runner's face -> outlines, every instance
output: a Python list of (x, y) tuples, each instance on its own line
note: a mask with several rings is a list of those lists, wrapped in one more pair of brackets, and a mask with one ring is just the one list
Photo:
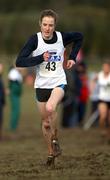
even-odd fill
[(104, 63), (103, 66), (103, 70), (105, 74), (108, 73), (106, 74), (110, 73), (110, 65), (106, 63)]
[(53, 37), (53, 33), (55, 29), (55, 21), (53, 17), (49, 16), (50, 17), (47, 16), (43, 18), (41, 24), (40, 23), (41, 31), (42, 35), (44, 39), (48, 40), (52, 38)]

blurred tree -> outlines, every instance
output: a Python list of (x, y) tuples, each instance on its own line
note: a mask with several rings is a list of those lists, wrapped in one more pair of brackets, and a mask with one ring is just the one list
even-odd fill
[(83, 6), (87, 5), (97, 7), (99, 8), (100, 7), (109, 9), (108, 8), (109, 4), (110, 6), (110, 1), (108, 0), (77, 0), (79, 1), (75, 0), (59, 0), (61, 1), (53, 0), (46, 0), (46, 2), (43, 0), (18, 0), (20, 1), (12, 0), (0, 0), (0, 12), (8, 13), (11, 12), (11, 13), (14, 12), (20, 12), (35, 11), (39, 9), (48, 8), (52, 8), (54, 7), (56, 9), (62, 8), (68, 6), (75, 5), (79, 5)]
[(39, 9), (45, 8), (46, 4), (48, 8), (48, 6), (50, 1), (51, 0), (46, 0), (46, 3), (44, 1), (40, 0), (25, 0), (27, 1), (23, 0), (18, 0), (20, 1), (12, 0), (0, 0), (0, 12), (5, 13), (20, 12), (35, 11)]
[(31, 34), (36, 33), (39, 29), (38, 20), (40, 11), (46, 8), (51, 8), (58, 12), (60, 20), (58, 23), (58, 29), (62, 31), (82, 31), (84, 34), (84, 51), (86, 55), (92, 53), (96, 54), (96, 53), (101, 55), (110, 54), (109, 50), (110, 48), (110, 37), (108, 34), (110, 30), (110, 0), (59, 0), (61, 1), (53, 0), (47, 0), (46, 2), (42, 0), (29, 0), (25, 1), (21, 0), (18, 1), (14, 0), (0, 0), (0, 41), (1, 39), (0, 48), (0, 52), (4, 52), (14, 54), (18, 51), (25, 41)]

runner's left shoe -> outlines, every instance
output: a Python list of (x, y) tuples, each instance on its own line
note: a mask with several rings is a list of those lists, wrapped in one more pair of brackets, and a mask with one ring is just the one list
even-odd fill
[(52, 146), (54, 154), (54, 157), (59, 157), (57, 156), (61, 155), (62, 151), (59, 144), (58, 140), (54, 139), (52, 141)]

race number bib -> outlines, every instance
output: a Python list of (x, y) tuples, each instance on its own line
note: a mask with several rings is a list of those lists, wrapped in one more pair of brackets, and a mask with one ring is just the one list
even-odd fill
[(52, 49), (54, 50), (50, 50), (50, 52), (49, 50), (50, 56), (48, 60), (48, 62), (44, 62), (41, 64), (40, 65), (40, 75), (46, 77), (58, 77), (59, 75), (62, 71), (62, 61), (60, 53), (57, 54), (56, 50)]
[(60, 61), (61, 62), (55, 61), (50, 61), (48, 62), (43, 62), (40, 66), (40, 70), (39, 68), (40, 71), (39, 72), (41, 76), (48, 77), (55, 77), (59, 76), (60, 69), (62, 66), (62, 62)]

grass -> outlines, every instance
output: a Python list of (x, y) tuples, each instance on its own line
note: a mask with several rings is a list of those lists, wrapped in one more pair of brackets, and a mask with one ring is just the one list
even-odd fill
[[(96, 180), (100, 179), (101, 180), (110, 179), (110, 173), (109, 169), (110, 165), (110, 147), (107, 143), (105, 139), (101, 138), (99, 134), (99, 130), (96, 128), (92, 128), (88, 131), (83, 131), (85, 130), (79, 128), (65, 129), (60, 128), (60, 113), (59, 116), (59, 131), (60, 143), (63, 150), (63, 154), (60, 158), (56, 159), (56, 164), (55, 168), (48, 169), (44, 164), (47, 156), (47, 148), (44, 140), (42, 134), (40, 126), (40, 118), (34, 98), (34, 91), (33, 87), (24, 84), (24, 90), (21, 101), (21, 106), (22, 110), (21, 112), (21, 116), (18, 129), (19, 129), (18, 134), (19, 136), (15, 139), (4, 139), (4, 141), (0, 142), (0, 152), (1, 156), (0, 161), (0, 180), (37, 180), (61, 180), (59, 179), (68, 180), (84, 180), (82, 179)], [(9, 101), (7, 96), (7, 104), (5, 108), (4, 127), (4, 135), (8, 135), (6, 130), (8, 126), (9, 122)]]
[[(85, 131), (81, 128), (77, 128), (63, 129), (60, 125), (61, 108), (59, 106), (59, 118), (58, 122), (60, 142), (63, 152), (62, 156), (56, 160), (56, 165), (54, 169), (47, 169), (44, 164), (47, 157), (47, 148), (41, 132), (41, 125), (40, 118), (35, 100), (35, 93), (33, 87), (26, 84), (24, 84), (22, 97), (21, 100), (21, 116), (18, 129), (18, 137), (15, 139), (6, 138), (0, 142), (0, 180), (46, 180), (61, 180), (59, 179), (68, 180), (74, 180), (72, 179), (79, 180), (106, 180), (110, 179), (110, 146), (105, 139), (100, 136), (99, 128), (92, 128), (88, 130), (90, 131)], [(8, 133), (9, 121), (10, 108), (9, 99), (7, 95), (7, 102), (4, 111), (4, 122), (3, 126), (4, 134), (7, 138)]]

